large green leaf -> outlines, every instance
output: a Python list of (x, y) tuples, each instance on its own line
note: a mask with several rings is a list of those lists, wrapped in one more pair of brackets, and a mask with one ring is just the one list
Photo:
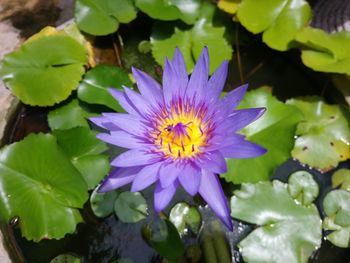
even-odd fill
[(317, 71), (350, 74), (350, 32), (346, 32), (346, 31), (329, 34), (320, 29), (312, 28), (305, 28), (297, 34), (296, 40), (303, 44), (302, 53), (302, 60), (305, 65)]
[(238, 244), (244, 260), (248, 262), (287, 262), (291, 263), (298, 262), (307, 262), (312, 252), (320, 246), (322, 237), (321, 219), (318, 212), (317, 208), (312, 204), (306, 207), (297, 204), (289, 194), (287, 189), (287, 185), (277, 181), (271, 182), (260, 182), (256, 184), (243, 184), (241, 190), (235, 191), (234, 195), (231, 199), (231, 213), (233, 217), (259, 226)]
[(268, 1), (254, 0), (243, 0), (239, 6), (237, 15), (242, 25), (250, 31), (254, 33), (259, 33), (263, 32), (263, 41), (272, 48), (282, 51), (289, 49), (291, 46), (291, 42), (295, 39), (297, 32), (303, 28), (309, 21), (311, 17), (311, 9), (306, 0), (272, 0)]
[(118, 30), (119, 23), (127, 23), (131, 21), (136, 18), (136, 10), (133, 4), (133, 0), (77, 0), (75, 3), (75, 19), (80, 30), (93, 35), (107, 35), (113, 33)]
[(119, 112), (124, 110), (108, 91), (108, 88), (113, 88), (122, 89), (122, 85), (128, 86), (132, 86), (132, 83), (127, 73), (120, 68), (114, 66), (106, 65), (99, 65), (86, 73), (81, 83), (78, 88), (78, 98), (88, 103), (97, 104), (101, 104), (106, 106)]
[(179, 0), (172, 0), (168, 1), (160, 0), (136, 0), (135, 3), (140, 10), (145, 13), (151, 17), (156, 19), (169, 21), (172, 20), (180, 19), (188, 24), (193, 24), (198, 16), (200, 7), (202, 0), (185, 0), (187, 1)]
[(227, 159), (228, 168), (228, 172), (222, 176), (228, 181), (236, 183), (249, 182), (257, 182), (261, 180), (267, 180), (276, 167), (280, 165), (290, 157), (290, 152), (293, 148), (295, 128), (301, 117), (300, 112), (294, 107), (285, 104), (279, 101), (268, 92), (262, 89), (252, 91), (248, 92), (239, 107), (241, 108), (266, 107), (267, 110), (262, 117), (242, 130), (242, 133), (246, 135), (248, 140), (255, 142), (265, 147), (269, 152), (256, 158), (242, 159)]
[(335, 190), (328, 193), (323, 202), (324, 213), (325, 212), (327, 216), (324, 220), (323, 225), (324, 230), (332, 230), (334, 231), (327, 235), (327, 239), (335, 245), (341, 247), (350, 247), (350, 192), (343, 190)]
[(216, 68), (221, 64), (223, 60), (231, 60), (233, 51), (230, 42), (226, 37), (226, 33), (228, 25), (217, 21), (213, 21), (215, 7), (211, 5), (204, 5), (202, 9), (203, 16), (198, 20), (196, 22), (192, 28), (180, 29), (173, 25), (165, 24), (157, 24), (153, 29), (151, 37), (152, 49), (152, 53), (156, 61), (162, 66), (166, 57), (172, 58), (175, 47), (179, 47), (179, 48), (184, 56), (188, 72), (191, 72), (196, 61), (199, 57), (202, 51), (204, 46), (208, 47), (210, 59), (210, 73), (213, 73)]
[(325, 171), (337, 166), (339, 162), (350, 158), (350, 130), (348, 121), (345, 115), (350, 113), (344, 111), (338, 106), (325, 104), (321, 99), (314, 97), (308, 97), (310, 98), (298, 99), (291, 99), (286, 103), (298, 107), (304, 115), (302, 121), (298, 124), (296, 132), (297, 140), (296, 138), (294, 148), (292, 151), (292, 156), (301, 162), (307, 164), (312, 167)]
[(138, 192), (124, 192), (120, 194), (119, 194), (115, 201), (114, 208), (114, 210), (116, 214), (121, 221), (125, 223), (135, 223), (145, 218), (148, 214), (147, 209), (147, 205), (146, 201), (142, 195)]
[(4, 147), (0, 152), (0, 187), (1, 191), (0, 200), (0, 207), (1, 219), (8, 222), (13, 217), (19, 217), (19, 225), (23, 236), (30, 240), (38, 241), (42, 239), (58, 239), (64, 237), (65, 234), (74, 232), (77, 223), (83, 221), (77, 208), (81, 208), (88, 197), (87, 188), (86, 184), (80, 174), (74, 167), (59, 147), (54, 136), (47, 134), (31, 134), (21, 141)]
[(79, 106), (79, 102), (76, 98), (67, 104), (49, 112), (48, 117), (48, 123), (51, 130), (55, 130), (59, 129), (62, 130), (66, 129), (70, 129), (74, 127), (88, 127), (87, 118), (91, 115)]
[(43, 36), (24, 43), (20, 48), (5, 56), (0, 69), (0, 75), (6, 84), (11, 90), (23, 103), (31, 105), (46, 106), (53, 105), (64, 100), (71, 94), (72, 90), (76, 89), (84, 71), (84, 65), (87, 61), (87, 54), (84, 46), (68, 35), (59, 34), (55, 35)]
[(67, 130), (54, 130), (53, 133), (57, 138), (58, 143), (69, 157), (74, 165), (80, 172), (83, 176), (88, 186), (88, 189), (93, 189), (108, 173), (110, 168), (108, 156), (100, 154), (108, 149), (106, 144), (96, 138), (96, 133), (87, 127), (77, 127)]

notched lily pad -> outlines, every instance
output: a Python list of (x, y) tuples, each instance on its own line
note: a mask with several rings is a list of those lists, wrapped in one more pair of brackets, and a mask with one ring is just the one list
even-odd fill
[(12, 93), (20, 99), (23, 103), (35, 106), (50, 106), (65, 100), (77, 86), (84, 72), (84, 66), (87, 62), (87, 53), (84, 46), (72, 37), (62, 34), (54, 34), (56, 35), (41, 36), (26, 42), (18, 49), (5, 56), (2, 62), (0, 70), (0, 75), (3, 79), (6, 85), (11, 89)]
[(171, 210), (169, 216), (169, 220), (172, 222), (179, 232), (180, 235), (184, 235), (187, 231), (187, 226), (193, 233), (197, 234), (201, 225), (201, 216), (198, 210), (193, 206), (191, 206), (184, 202), (180, 202), (175, 205)]
[(93, 192), (90, 198), (90, 202), (91, 208), (94, 214), (98, 217), (102, 218), (108, 216), (114, 212), (114, 204), (116, 199), (119, 194), (120, 193), (116, 191), (112, 191), (104, 193), (99, 193), (98, 190), (98, 186)]
[(296, 137), (294, 148), (291, 153), (293, 157), (303, 163), (320, 170), (321, 171), (327, 171), (337, 166), (339, 162), (350, 158), (350, 132), (348, 120), (344, 114), (349, 114), (349, 112), (343, 111), (338, 105), (329, 105), (325, 103), (317, 97), (309, 97), (307, 98), (287, 100), (287, 104), (296, 106), (303, 114), (303, 120), (298, 124), (296, 132)]
[(4, 147), (0, 152), (0, 186), (2, 194), (0, 197), (0, 209), (1, 219), (7, 222), (14, 217), (19, 217), (19, 226), (23, 236), (29, 240), (39, 241), (42, 239), (58, 239), (63, 238), (65, 234), (74, 232), (77, 223), (81, 222), (82, 218), (78, 209), (82, 207), (88, 197), (87, 188), (85, 181), (56, 143), (56, 138), (49, 134), (31, 134), (21, 141)]
[(307, 1), (301, 0), (278, 0), (272, 1), (250, 0), (242, 0), (242, 1), (238, 9), (237, 15), (241, 24), (253, 33), (263, 33), (263, 41), (272, 48), (282, 51), (288, 50), (291, 46), (291, 42), (295, 39), (297, 32), (303, 28), (309, 21), (311, 17), (311, 9)]
[(288, 190), (291, 196), (300, 203), (304, 205), (310, 205), (317, 197), (319, 193), (319, 189), (318, 185), (311, 174), (306, 171), (298, 171), (291, 174), (288, 181)]
[(335, 190), (328, 193), (323, 202), (324, 213), (325, 212), (327, 216), (323, 223), (323, 228), (326, 230), (333, 230), (326, 238), (335, 245), (341, 247), (345, 248), (350, 247), (350, 193), (344, 190)]
[(350, 192), (350, 170), (348, 169), (344, 169), (344, 168), (336, 171), (332, 176), (332, 184), (333, 188), (339, 187), (340, 185), (340, 188), (349, 192)]
[(119, 194), (116, 200), (115, 199), (114, 209), (115, 213), (122, 222), (127, 223), (135, 223), (145, 218), (148, 214), (147, 209), (147, 205), (146, 201), (142, 195), (138, 192), (124, 192), (120, 194)]
[(297, 108), (283, 103), (279, 101), (267, 91), (262, 88), (256, 90), (247, 92), (243, 100), (238, 108), (243, 108), (266, 107), (266, 111), (262, 117), (242, 130), (242, 133), (247, 136), (247, 140), (260, 144), (268, 150), (264, 155), (256, 158), (242, 159), (227, 159), (228, 172), (222, 176), (228, 181), (237, 184), (244, 182), (257, 182), (263, 180), (267, 180), (276, 167), (280, 165), (290, 157), (290, 152), (293, 148), (295, 128), (301, 118), (301, 114)]
[(243, 184), (240, 190), (234, 192), (234, 196), (231, 199), (231, 213), (232, 217), (254, 224), (260, 225), (238, 244), (244, 260), (248, 262), (307, 262), (310, 255), (320, 246), (322, 237), (321, 220), (317, 208), (313, 204), (307, 206), (298, 205), (289, 194), (287, 189), (287, 185), (278, 181), (271, 182), (260, 182), (256, 184)]

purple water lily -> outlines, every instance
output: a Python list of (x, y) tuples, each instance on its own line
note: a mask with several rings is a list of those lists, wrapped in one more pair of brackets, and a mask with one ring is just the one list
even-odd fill
[(173, 60), (165, 60), (163, 79), (163, 88), (147, 74), (137, 69), (132, 69), (140, 94), (124, 86), (124, 92), (114, 89), (109, 90), (113, 96), (128, 113), (103, 113), (101, 117), (91, 118), (93, 123), (110, 131), (107, 133), (100, 133), (96, 137), (110, 144), (129, 149), (115, 158), (111, 163), (115, 168), (100, 186), (99, 191), (104, 192), (112, 190), (132, 182), (131, 191), (140, 191), (156, 182), (154, 196), (154, 207), (157, 212), (161, 211), (169, 204), (179, 184), (192, 196), (199, 193), (209, 206), (224, 223), (228, 228), (232, 229), (229, 207), (218, 178), (217, 174), (225, 173), (227, 169), (225, 158), (245, 158), (256, 157), (266, 152), (264, 148), (246, 140), (244, 136), (236, 133), (241, 129), (261, 116), (266, 108), (234, 109), (240, 102), (247, 89), (247, 85), (242, 86), (228, 93), (224, 97), (220, 98), (227, 76), (228, 62), (224, 61), (209, 79), (209, 62), (208, 51), (205, 47), (198, 60), (190, 78), (188, 78), (184, 59), (180, 51), (176, 48)]

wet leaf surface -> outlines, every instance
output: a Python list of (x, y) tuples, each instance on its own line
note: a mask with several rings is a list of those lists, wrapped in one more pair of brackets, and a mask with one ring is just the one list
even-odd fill
[(115, 201), (114, 208), (115, 213), (122, 222), (127, 223), (135, 223), (143, 219), (148, 215), (146, 199), (145, 201), (144, 197), (138, 192), (124, 192), (120, 194), (119, 194)]
[(93, 212), (97, 217), (102, 218), (108, 216), (114, 212), (114, 204), (116, 199), (119, 194), (120, 193), (116, 191), (112, 191), (104, 193), (99, 193), (98, 190), (98, 186), (93, 192), (90, 197), (90, 202), (91, 208)]
[(311, 174), (306, 171), (298, 171), (291, 174), (288, 181), (288, 190), (290, 195), (296, 200), (300, 203), (307, 206), (311, 204), (317, 197), (319, 193), (319, 189), (318, 185)]
[(187, 231), (187, 226), (193, 233), (197, 234), (201, 225), (201, 216), (199, 212), (196, 207), (188, 205), (187, 203), (181, 202), (175, 205), (171, 210), (169, 215), (169, 219), (174, 225), (177, 229), (180, 235), (184, 235)]

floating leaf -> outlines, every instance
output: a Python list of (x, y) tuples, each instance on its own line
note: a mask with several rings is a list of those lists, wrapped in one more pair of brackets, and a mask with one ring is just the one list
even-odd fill
[(6, 85), (11, 89), (12, 93), (20, 99), (24, 104), (43, 106), (49, 106), (62, 101), (68, 97), (74, 89), (76, 89), (84, 71), (84, 66), (87, 61), (86, 51), (83, 45), (71, 37), (66, 35), (53, 35), (49, 36), (43, 36), (23, 44), (20, 48), (4, 57), (0, 70), (0, 75), (3, 79)]
[(153, 18), (161, 20), (165, 20), (167, 21), (180, 19), (188, 24), (193, 24), (198, 16), (200, 7), (202, 0), (189, 0), (185, 1), (179, 0), (172, 0), (168, 1), (158, 0), (136, 0), (135, 3), (140, 10), (148, 15)]
[(88, 197), (87, 188), (86, 184), (80, 174), (63, 153), (56, 143), (55, 137), (48, 134), (31, 134), (21, 141), (5, 147), (0, 151), (0, 188), (2, 193), (0, 197), (0, 211), (2, 220), (7, 222), (14, 217), (19, 217), (19, 225), (23, 236), (29, 240), (38, 241), (42, 239), (56, 239), (63, 238), (65, 234), (74, 232), (77, 223), (83, 221), (78, 209), (82, 207)]
[(143, 226), (142, 231), (142, 235), (145, 240), (162, 256), (171, 262), (175, 261), (183, 255), (185, 251), (184, 246), (178, 232), (176, 228), (170, 221), (161, 219), (157, 219), (157, 220), (149, 223)]
[(62, 254), (58, 256), (51, 260), (50, 263), (79, 263), (81, 262), (80, 258), (67, 254)]
[(91, 208), (94, 214), (98, 217), (102, 218), (108, 216), (114, 212), (114, 206), (115, 200), (117, 197), (119, 193), (116, 191), (112, 191), (104, 193), (99, 193), (98, 190), (98, 186), (93, 192), (90, 198), (90, 202)]
[(306, 207), (297, 204), (289, 194), (287, 189), (287, 185), (277, 181), (271, 182), (260, 182), (256, 184), (243, 184), (241, 190), (233, 192), (235, 194), (231, 199), (231, 213), (233, 217), (259, 226), (238, 244), (244, 260), (248, 262), (307, 262), (312, 252), (320, 246), (322, 237), (321, 220), (317, 208), (312, 204)]
[(339, 162), (350, 158), (350, 133), (349, 124), (342, 110), (339, 106), (326, 104), (318, 98), (314, 97), (310, 97), (308, 98), (287, 100), (287, 104), (296, 106), (300, 109), (304, 116), (302, 121), (298, 124), (296, 132), (297, 138), (295, 141), (294, 149), (292, 151), (292, 156), (301, 162), (309, 165), (322, 171), (326, 171), (337, 166)]
[(339, 186), (342, 189), (350, 192), (350, 170), (348, 169), (338, 169), (332, 176), (332, 187), (335, 188)]
[(125, 223), (135, 223), (145, 218), (148, 214), (147, 209), (147, 205), (146, 201), (142, 195), (138, 192), (124, 192), (120, 194), (119, 195), (115, 201), (114, 208), (114, 210), (116, 214), (121, 221)]
[(110, 168), (108, 156), (100, 154), (108, 149), (106, 144), (96, 138), (96, 133), (92, 131), (87, 127), (78, 127), (67, 130), (54, 130), (53, 133), (57, 138), (58, 143), (70, 159), (73, 164), (80, 172), (83, 176), (88, 186), (88, 189), (93, 189), (108, 173)]
[(300, 203), (304, 205), (310, 205), (317, 197), (319, 193), (319, 189), (318, 185), (314, 179), (313, 178), (312, 174), (306, 171), (298, 171), (291, 174), (288, 181), (288, 190), (290, 195)]
[(124, 111), (117, 101), (112, 97), (108, 91), (108, 88), (116, 88), (122, 90), (122, 85), (128, 86), (132, 86), (132, 83), (129, 78), (127, 73), (120, 68), (114, 66), (106, 65), (99, 65), (94, 68), (86, 73), (81, 83), (78, 88), (78, 98), (88, 103), (104, 105), (114, 110), (119, 112)]
[(246, 135), (248, 140), (255, 142), (263, 146), (268, 150), (266, 154), (257, 158), (241, 159), (227, 159), (228, 168), (228, 172), (222, 176), (228, 181), (236, 183), (249, 182), (257, 182), (261, 180), (267, 180), (276, 167), (280, 165), (290, 157), (290, 152), (293, 148), (295, 128), (301, 117), (300, 112), (294, 107), (285, 104), (279, 101), (268, 92), (262, 89), (258, 89), (253, 91), (248, 92), (240, 105), (240, 108), (266, 107), (267, 109), (263, 116), (256, 121), (245, 128), (242, 133)]
[(295, 39), (297, 32), (303, 28), (309, 21), (311, 17), (311, 9), (307, 2), (303, 0), (276, 0), (272, 1), (250, 0), (242, 0), (237, 13), (239, 20), (243, 26), (253, 33), (263, 33), (263, 41), (270, 47), (281, 51), (285, 51), (291, 47), (291, 42)]
[(239, 5), (241, 2), (241, 0), (219, 0), (217, 6), (218, 4), (218, 8), (230, 14), (235, 14), (237, 12)]
[(197, 209), (195, 207), (191, 206), (184, 202), (180, 202), (175, 205), (171, 210), (169, 215), (169, 219), (174, 225), (177, 229), (180, 234), (180, 235), (184, 235), (187, 231), (186, 227), (190, 227), (189, 228), (193, 233), (197, 234), (201, 225), (201, 216)]
[(350, 74), (350, 33), (345, 31), (329, 34), (320, 29), (312, 28), (305, 28), (297, 34), (296, 40), (303, 44), (302, 53), (302, 60), (305, 65), (317, 71)]
[(79, 105), (79, 101), (75, 99), (69, 103), (54, 110), (49, 112), (48, 116), (48, 120), (49, 126), (51, 130), (56, 130), (58, 129), (62, 130), (69, 129), (76, 127), (89, 127), (88, 123), (87, 118), (92, 115), (82, 109)]
[(156, 61), (162, 66), (166, 57), (172, 58), (174, 48), (178, 46), (184, 56), (188, 72), (191, 72), (196, 61), (199, 57), (204, 46), (208, 47), (210, 59), (210, 73), (213, 73), (216, 68), (221, 64), (223, 60), (231, 60), (233, 51), (230, 43), (225, 36), (227, 26), (222, 23), (213, 25), (213, 18), (214, 6), (208, 4), (204, 9), (207, 14), (196, 22), (192, 28), (186, 29), (181, 29), (174, 26), (158, 24), (153, 29), (151, 37), (152, 49), (152, 53)]
[(324, 213), (325, 212), (327, 216), (323, 223), (323, 228), (326, 230), (333, 230), (326, 238), (335, 245), (343, 248), (350, 247), (350, 193), (344, 190), (335, 190), (328, 193), (323, 202)]
[(132, 0), (77, 0), (75, 3), (75, 9), (74, 13), (75, 19), (80, 30), (93, 35), (107, 35), (115, 32), (118, 28), (120, 23), (127, 23), (131, 21), (136, 18), (136, 10), (134, 6)]

